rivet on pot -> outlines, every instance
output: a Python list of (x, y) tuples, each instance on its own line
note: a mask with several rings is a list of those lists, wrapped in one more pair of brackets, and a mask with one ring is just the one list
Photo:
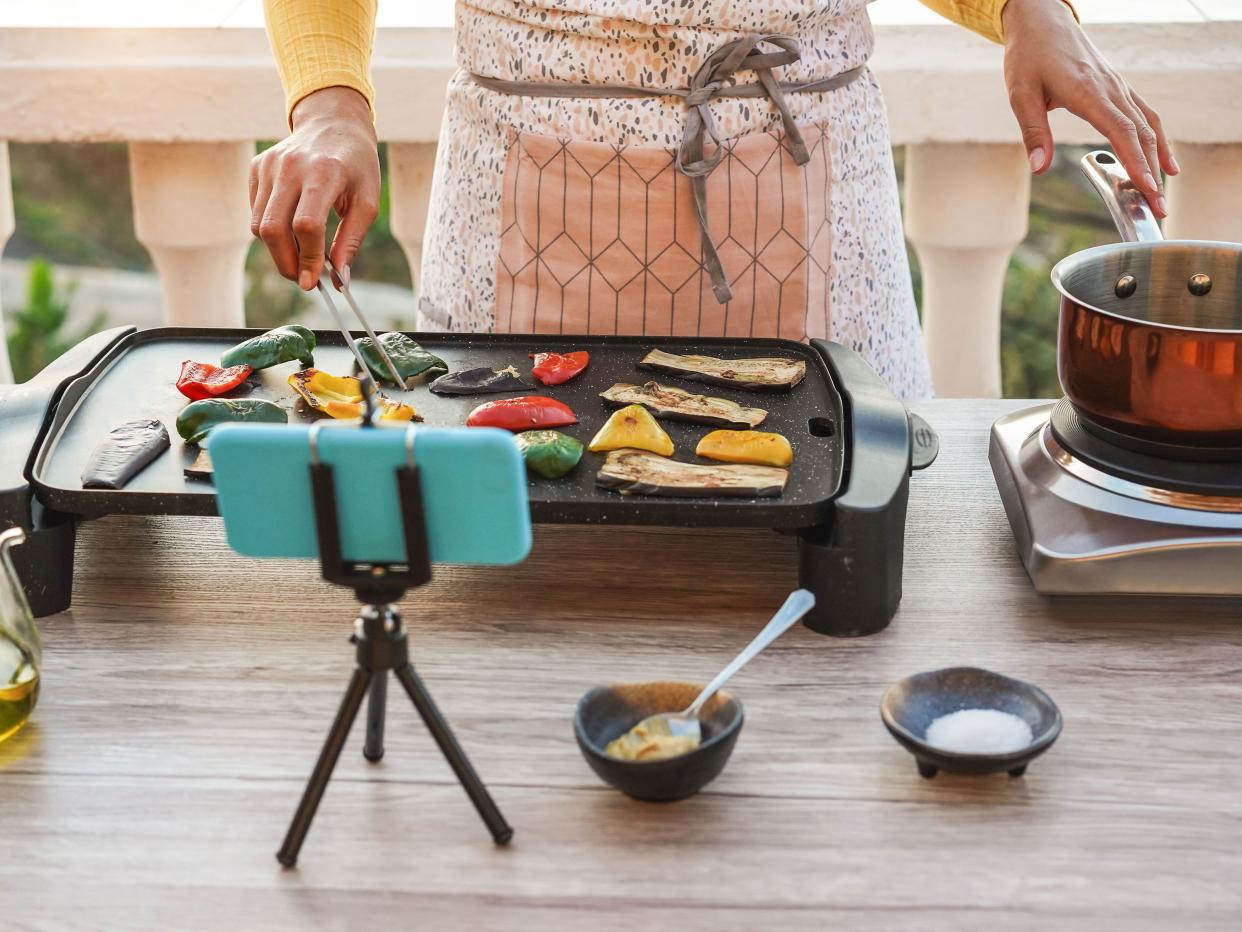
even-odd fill
[(1128, 273), (1123, 275), (1117, 280), (1114, 290), (1117, 297), (1121, 299), (1125, 299), (1131, 297), (1135, 292), (1137, 288), (1137, 279), (1131, 274)]
[(1191, 294), (1195, 296), (1203, 296), (1209, 293), (1212, 287), (1212, 280), (1210, 276), (1204, 273), (1196, 273), (1191, 275), (1188, 281), (1188, 289)]

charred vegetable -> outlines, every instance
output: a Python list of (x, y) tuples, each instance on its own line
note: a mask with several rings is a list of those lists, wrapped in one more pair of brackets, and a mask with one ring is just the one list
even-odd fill
[(516, 437), (519, 448), (523, 454), (526, 465), (529, 470), (545, 478), (555, 479), (565, 475), (577, 465), (583, 454), (583, 444), (575, 438), (554, 430), (533, 430), (519, 433)]
[(615, 406), (640, 404), (658, 418), (742, 429), (758, 426), (767, 416), (768, 412), (760, 408), (745, 407), (727, 399), (699, 395), (678, 388), (666, 386), (654, 381), (650, 381), (641, 386), (618, 382), (600, 394), (605, 401)]
[(785, 437), (777, 433), (748, 430), (717, 430), (709, 433), (700, 440), (696, 448), (696, 454), (701, 457), (727, 462), (780, 467), (788, 467), (792, 464), (793, 453), (790, 443)]
[(185, 360), (175, 387), (184, 395), (192, 400), (199, 400), (224, 394), (238, 387), (249, 377), (253, 370), (250, 365), (238, 365), (226, 368), (219, 367), (211, 364)]
[(589, 363), (589, 353), (585, 351), (577, 351), (564, 354), (551, 352), (533, 353), (528, 357), (535, 361), (531, 373), (541, 384), (550, 385), (562, 384), (571, 380), (585, 370)]
[[(427, 351), (419, 344), (401, 332), (394, 331), (379, 335), (379, 341), (396, 368), (406, 386), (442, 375), (448, 371), (448, 366), (442, 359)], [(372, 375), (379, 381), (392, 382), (392, 376), (382, 357), (369, 336), (358, 340), (356, 344)]]
[(350, 403), (361, 402), (363, 398), (361, 383), (356, 377), (338, 377), (314, 368), (308, 368), (291, 374), (288, 379), (288, 383), (313, 411), (326, 413), (326, 406), (329, 402)]
[(467, 418), (466, 425), (473, 427), (497, 427), (517, 432), (540, 428), (558, 427), (577, 423), (577, 417), (569, 407), (561, 402), (542, 396), (522, 396), (517, 398), (503, 399), (485, 403), (475, 408)]
[(769, 357), (728, 360), (698, 355), (675, 355), (654, 348), (638, 364), (639, 368), (664, 372), (693, 381), (755, 391), (789, 389), (801, 382), (805, 375), (807, 365), (804, 361), (787, 358)]
[(213, 478), (214, 468), (208, 451), (204, 448), (200, 448), (196, 458), (189, 464), (184, 467), (183, 472), (184, 477), (188, 479), (209, 481)]
[(788, 478), (788, 470), (771, 467), (743, 465), (702, 465), (679, 462), (639, 450), (627, 449), (610, 452), (595, 481), (598, 487), (622, 492), (677, 497), (774, 497), (781, 496)]
[(637, 404), (631, 404), (614, 412), (597, 433), (588, 446), (593, 453), (626, 448), (632, 448), (650, 451), (665, 456), (671, 455), (674, 451), (674, 445), (670, 437), (658, 423), (649, 411)]
[(258, 399), (232, 399), (214, 398), (192, 402), (182, 409), (176, 421), (176, 427), (179, 434), (187, 443), (200, 443), (216, 425), (228, 422), (263, 423), (287, 423), (288, 417), (284, 409), (269, 401)]
[(510, 366), (499, 370), (486, 367), (468, 369), (441, 376), (433, 381), (429, 387), (432, 393), (447, 395), (465, 395), (528, 390), (534, 387), (532, 383), (523, 380), (515, 367)]
[(259, 370), (296, 360), (305, 368), (314, 366), (313, 353), (316, 346), (316, 338), (312, 331), (300, 325), (292, 324), (274, 329), (245, 341), (226, 351), (221, 358), (221, 365), (228, 368), (243, 365)]
[[(288, 382), (312, 411), (339, 419), (353, 419), (362, 417), (365, 413), (361, 380), (351, 377), (337, 377), (313, 368), (296, 372), (289, 377)], [(421, 421), (422, 417), (410, 406), (378, 395), (376, 401), (380, 409), (379, 420)]]
[(144, 419), (127, 422), (112, 429), (104, 440), (92, 451), (82, 475), (83, 489), (121, 489), (136, 475), (170, 446), (169, 434), (161, 421)]

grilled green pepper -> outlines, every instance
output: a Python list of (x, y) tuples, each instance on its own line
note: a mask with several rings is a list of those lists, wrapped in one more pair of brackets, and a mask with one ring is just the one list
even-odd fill
[(302, 325), (290, 324), (272, 330), (243, 342), (226, 351), (221, 358), (221, 366), (226, 367), (245, 365), (257, 370), (296, 360), (301, 363), (302, 368), (310, 368), (314, 366), (313, 353), (316, 346), (316, 338), (312, 331)]
[[(394, 331), (379, 335), (379, 340), (406, 385), (442, 375), (448, 372), (448, 366), (442, 359), (428, 352), (416, 342), (401, 332)], [(379, 381), (392, 382), (392, 375), (370, 337), (362, 337), (356, 344), (372, 375)]]
[(176, 425), (178, 433), (187, 443), (196, 444), (201, 442), (216, 425), (228, 422), (264, 423), (287, 423), (288, 417), (284, 409), (269, 401), (251, 398), (239, 399), (212, 398), (189, 403), (178, 415)]
[(583, 444), (578, 440), (559, 431), (546, 429), (525, 431), (516, 435), (518, 445), (523, 454), (526, 465), (531, 471), (545, 478), (556, 479), (571, 471), (579, 462), (583, 453)]

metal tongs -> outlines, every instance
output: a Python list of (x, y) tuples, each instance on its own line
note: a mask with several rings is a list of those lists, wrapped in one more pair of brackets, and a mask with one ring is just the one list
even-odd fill
[[(362, 390), (365, 408), (364, 425), (373, 427), (378, 411), (377, 399), (378, 389), (366, 363), (343, 320), (332, 297), (331, 292), (321, 275), (317, 287), (336, 325), (354, 356), (360, 369), (359, 380)], [(408, 387), (386, 350), (350, 292), (348, 285), (340, 275), (329, 258), (325, 257), (324, 264), (332, 279), (333, 284), (344, 297), (348, 305), (375, 347), (395, 385), (402, 388)]]

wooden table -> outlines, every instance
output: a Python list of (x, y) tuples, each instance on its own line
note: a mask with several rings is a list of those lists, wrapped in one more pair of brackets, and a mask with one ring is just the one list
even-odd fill
[[(638, 804), (599, 783), (580, 757), (570, 732), (574, 702), (592, 684), (615, 680), (709, 677), (749, 638), (795, 580), (793, 542), (772, 533), (673, 532), (649, 529), (539, 528), (531, 561), (510, 571), (447, 570), (406, 604), (416, 664), (517, 832), (509, 850), (495, 848), (404, 697), (392, 693), (387, 757), (368, 765), (356, 727), (295, 871), (281, 870), (273, 858), (351, 669), (351, 599), (321, 583), (311, 565), (251, 562), (230, 553), (215, 519), (107, 519), (82, 528), (75, 609), (45, 621), (45, 689), (33, 724), (0, 748), (0, 896), (6, 929), (529, 928), (663, 929), (774, 928), (1237, 928), (1242, 918), (1242, 606), (1225, 600), (1039, 598), (1020, 567), (986, 461), (987, 425), (1016, 402), (939, 402), (918, 406), (943, 436), (940, 462), (913, 480), (903, 605), (885, 633), (846, 642), (795, 629), (734, 680), (748, 717), (728, 770), (697, 798), (673, 805)], [(1064, 737), (1024, 778), (918, 778), (913, 761), (884, 731), (876, 709), (884, 687), (907, 673), (958, 663), (979, 664), (1041, 683), (1063, 708)]]

